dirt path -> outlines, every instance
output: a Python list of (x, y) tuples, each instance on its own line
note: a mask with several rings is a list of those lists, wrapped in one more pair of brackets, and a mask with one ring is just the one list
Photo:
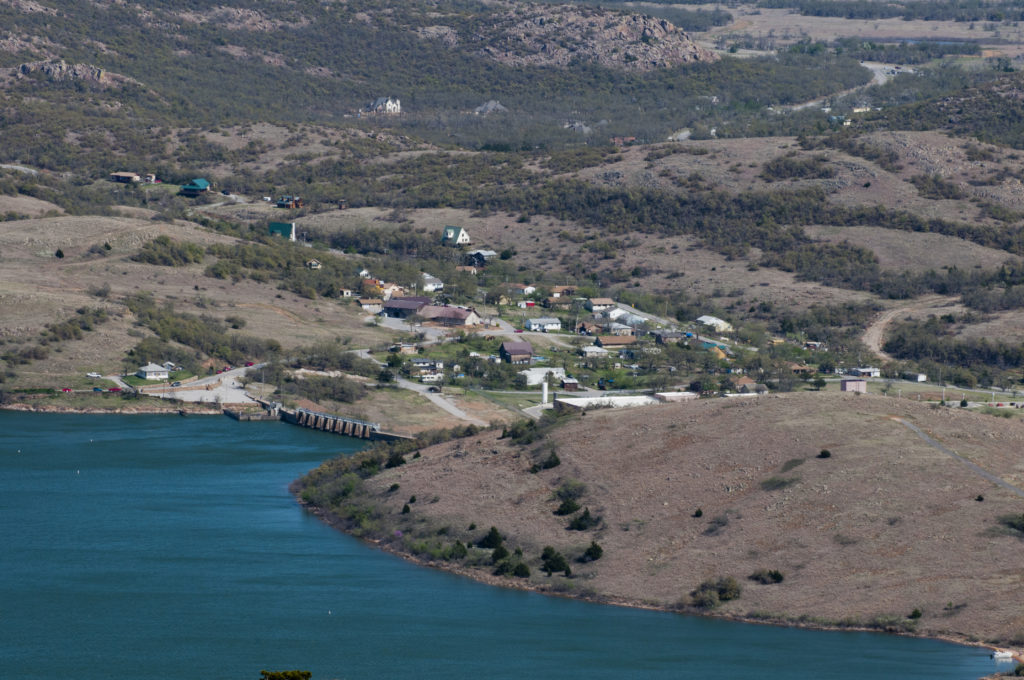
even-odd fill
[(934, 448), (962, 463), (978, 475), (997, 485), (1006, 489), (1020, 497), (1024, 498), (1024, 490), (1010, 484), (999, 477), (987, 471), (978, 465), (963, 457), (923, 432), (920, 428), (899, 417), (891, 417), (894, 421), (903, 425), (917, 434), (921, 439)]
[(881, 359), (887, 361), (894, 359), (882, 350), (886, 328), (900, 313), (911, 314), (955, 300), (955, 298), (933, 295), (911, 300), (887, 310), (878, 315), (865, 329), (861, 339), (866, 346)]

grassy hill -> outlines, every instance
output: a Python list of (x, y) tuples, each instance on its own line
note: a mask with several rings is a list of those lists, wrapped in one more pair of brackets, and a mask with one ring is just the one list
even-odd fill
[[(380, 540), (389, 548), (491, 582), (637, 605), (699, 610), (690, 594), (704, 582), (732, 577), (742, 588), (741, 596), (702, 610), (721, 615), (817, 625), (856, 626), (1020, 644), (1024, 639), (1024, 619), (1017, 605), (1024, 589), (1018, 574), (1024, 498), (995, 484), (917, 435), (904, 422), (919, 427), (933, 438), (1008, 483), (1024, 487), (1024, 473), (1013, 453), (1024, 439), (1024, 428), (1017, 422), (889, 398), (832, 394), (808, 394), (740, 400), (716, 400), (635, 409), (591, 411), (534, 438), (519, 430), (517, 439), (489, 433), (424, 449), (401, 464), (359, 482), (342, 476), (336, 463), (328, 463), (297, 484), (301, 495), (329, 516), (341, 515), (351, 531)], [(495, 526), (512, 561), (528, 564), (530, 577), (495, 576), (491, 550), (473, 547)], [(567, 558), (573, 577), (544, 575), (540, 554), (549, 545)], [(574, 532), (566, 527), (586, 510), (599, 521), (590, 529)], [(570, 490), (581, 509), (564, 516), (554, 514)], [(604, 550), (597, 561), (577, 561), (594, 541)], [(548, 469), (541, 469), (554, 453), (560, 463)], [(458, 540), (469, 552), (451, 551)]]

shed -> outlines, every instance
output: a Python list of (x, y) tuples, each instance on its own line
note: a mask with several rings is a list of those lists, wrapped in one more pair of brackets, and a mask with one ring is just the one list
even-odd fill
[(566, 391), (577, 391), (581, 388), (578, 380), (574, 378), (570, 377), (566, 377), (561, 380), (560, 388)]
[(587, 300), (586, 305), (587, 309), (593, 312), (602, 312), (616, 306), (616, 302), (610, 298), (591, 298)]
[(499, 348), (499, 354), (502, 359), (508, 363), (517, 364), (529, 363), (533, 354), (532, 345), (526, 341), (504, 341)]
[(553, 317), (538, 317), (531, 319), (527, 319), (524, 324), (526, 329), (532, 331), (557, 331), (561, 330), (561, 321)]
[(862, 379), (845, 379), (840, 381), (840, 388), (841, 392), (867, 393), (867, 381)]
[(733, 326), (729, 323), (717, 317), (708, 315), (703, 315), (696, 319), (697, 322), (715, 329), (715, 331), (721, 333), (733, 331)]
[(111, 173), (109, 177), (110, 181), (121, 183), (136, 183), (141, 181), (141, 176), (133, 172), (120, 171)]

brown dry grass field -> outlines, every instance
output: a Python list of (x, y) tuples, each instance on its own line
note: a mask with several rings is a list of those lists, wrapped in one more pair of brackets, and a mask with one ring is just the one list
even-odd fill
[[(476, 541), (492, 524), (502, 532), (510, 549), (521, 546), (534, 572), (527, 586), (621, 603), (673, 608), (704, 579), (732, 576), (743, 584), (742, 596), (715, 611), (726, 616), (768, 615), (782, 621), (806, 615), (819, 624), (846, 619), (868, 622), (887, 615), (903, 621), (916, 608), (923, 613), (915, 632), (974, 640), (1024, 642), (1024, 578), (1019, 567), (1023, 538), (1001, 528), (999, 517), (1024, 513), (1024, 498), (1003, 489), (924, 441), (893, 417), (918, 425), (939, 442), (1012, 484), (1024, 487), (1024, 423), (877, 396), (803, 393), (742, 400), (711, 400), (638, 409), (592, 411), (556, 429), (541, 443), (519, 448), (491, 433), (422, 450), (422, 456), (367, 481), (371, 501), (385, 512), (382, 533), (399, 527), (408, 535), (436, 535), (438, 528), (449, 527), (448, 540)], [(581, 503), (603, 519), (599, 529), (583, 532), (566, 531), (567, 518), (554, 516), (554, 490), (570, 479), (587, 485)], [(543, 576), (537, 566), (541, 547), (551, 544), (572, 560), (594, 540), (604, 548), (604, 557), (587, 565), (573, 563), (574, 580)], [(533, 475), (527, 471), (550, 447), (556, 449), (562, 465)], [(759, 585), (746, 578), (758, 569), (777, 569), (785, 575), (782, 584)], [(523, 581), (491, 576), (489, 567), (470, 576), (515, 587)], [(410, 494), (421, 499), (407, 516), (399, 512)], [(829, 459), (816, 457), (823, 448), (832, 452)], [(394, 483), (401, 484), (401, 494), (388, 493)], [(782, 488), (765, 490), (770, 479)], [(390, 549), (402, 550), (392, 537)]]

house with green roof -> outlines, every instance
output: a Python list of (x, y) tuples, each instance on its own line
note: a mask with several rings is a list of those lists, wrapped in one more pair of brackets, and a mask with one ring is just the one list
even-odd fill
[(446, 245), (466, 245), (470, 244), (470, 238), (465, 229), (457, 226), (445, 226), (442, 238), (442, 243)]
[(211, 183), (205, 179), (201, 178), (194, 178), (189, 184), (181, 186), (180, 191), (181, 195), (192, 197), (197, 196), (202, 193), (208, 192), (211, 188)]

